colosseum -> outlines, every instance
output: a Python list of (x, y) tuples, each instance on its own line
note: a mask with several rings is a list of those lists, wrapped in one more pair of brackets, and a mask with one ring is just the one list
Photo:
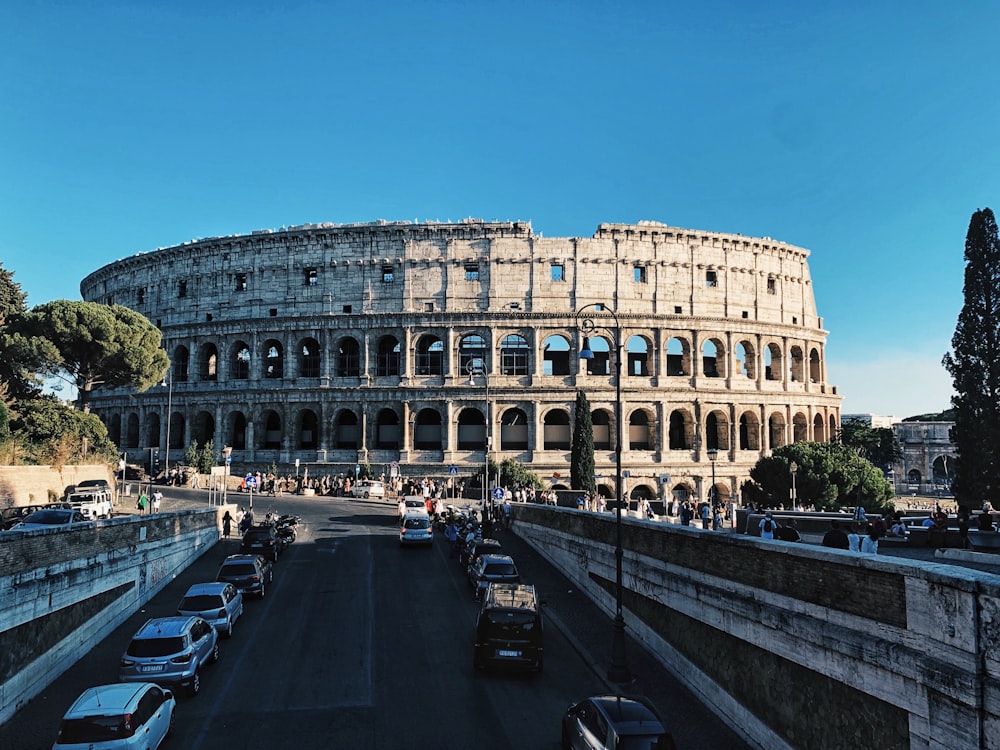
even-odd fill
[[(231, 447), (234, 470), (302, 465), (319, 474), (353, 473), (357, 464), (370, 464), (378, 473), (427, 476), (472, 475), (487, 460), (516, 459), (556, 488), (568, 485), (572, 423), (577, 391), (583, 391), (591, 404), (598, 490), (613, 498), (616, 460), (621, 459), (625, 495), (632, 499), (707, 498), (713, 483), (719, 499), (733, 498), (758, 458), (791, 441), (830, 439), (839, 425), (840, 397), (827, 380), (823, 321), (817, 314), (805, 249), (765, 238), (674, 228), (661, 223), (601, 224), (590, 238), (549, 238), (534, 233), (530, 223), (469, 220), (453, 223), (314, 224), (192, 241), (111, 262), (82, 280), (84, 300), (125, 305), (146, 315), (161, 331), (172, 365), (167, 384), (142, 393), (110, 388), (95, 393), (91, 407), (107, 424), (111, 437), (134, 462), (168, 447), (173, 465), (192, 441)], [(579, 359), (585, 336), (592, 359)]]

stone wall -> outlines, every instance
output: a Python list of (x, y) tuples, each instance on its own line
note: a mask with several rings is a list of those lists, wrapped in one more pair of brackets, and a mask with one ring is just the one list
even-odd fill
[(45, 465), (39, 466), (0, 466), (0, 510), (8, 507), (47, 503), (53, 498), (62, 500), (67, 487), (85, 479), (103, 479), (114, 485), (114, 477), (110, 467), (104, 464), (93, 465), (66, 465), (59, 467)]
[(84, 528), (61, 531), (39, 530), (6, 536), (0, 547), (0, 724), (72, 665), (86, 650), (103, 639), (182, 570), (219, 540), (222, 507), (147, 516), (132, 516), (97, 522)]
[[(1000, 576), (930, 563), (902, 563), (884, 558), (624, 519), (624, 603), (627, 628), (730, 725), (754, 743), (767, 748), (846, 747), (982, 749), (1000, 747)], [(615, 600), (614, 517), (541, 506), (515, 506), (515, 530), (612, 614)]]

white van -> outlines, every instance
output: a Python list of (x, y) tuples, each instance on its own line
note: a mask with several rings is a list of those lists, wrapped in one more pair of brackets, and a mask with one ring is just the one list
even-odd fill
[(385, 498), (385, 488), (383, 482), (376, 480), (359, 480), (352, 488), (352, 496), (356, 498), (360, 497), (367, 498), (371, 497), (380, 498)]
[(113, 514), (113, 497), (110, 491), (103, 489), (86, 489), (81, 491), (70, 494), (67, 500), (72, 508), (81, 512), (88, 520), (95, 520), (103, 518), (111, 518)]

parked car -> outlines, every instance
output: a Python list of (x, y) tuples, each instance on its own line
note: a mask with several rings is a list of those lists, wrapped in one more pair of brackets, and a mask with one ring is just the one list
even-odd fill
[(459, 557), (459, 563), (467, 568), (473, 563), (475, 559), (483, 554), (503, 554), (502, 545), (498, 540), (487, 538), (475, 540), (469, 545), (465, 546), (460, 550)]
[(522, 584), (492, 583), (487, 588), (477, 620), (474, 647), (474, 668), (481, 669), (492, 667), (528, 669), (541, 672), (544, 663), (543, 628), (540, 608), (534, 586)]
[(490, 583), (520, 583), (519, 573), (513, 560), (510, 556), (497, 554), (484, 554), (479, 557), (473, 565), (468, 568), (469, 583), (473, 586), (476, 600), (482, 599)]
[(243, 614), (243, 598), (241, 593), (232, 583), (224, 582), (198, 583), (190, 587), (178, 606), (177, 614), (201, 617), (212, 625), (222, 636), (232, 637), (233, 625)]
[(240, 550), (243, 554), (258, 554), (276, 562), (280, 553), (286, 548), (287, 541), (278, 535), (274, 525), (256, 525), (249, 528), (243, 535)]
[(425, 501), (421, 498), (415, 497), (406, 497), (401, 500), (397, 510), (397, 515), (400, 523), (402, 523), (403, 517), (409, 514), (427, 514)]
[(113, 507), (113, 497), (110, 491), (106, 489), (87, 488), (71, 493), (66, 500), (74, 510), (79, 510), (88, 520), (96, 520), (102, 518), (111, 518), (114, 512)]
[(130, 642), (120, 662), (119, 677), (120, 682), (154, 682), (162, 686), (176, 685), (187, 688), (193, 696), (200, 691), (200, 671), (204, 665), (217, 662), (219, 658), (218, 634), (210, 624), (200, 617), (176, 616), (150, 619), (139, 629)]
[(399, 542), (401, 546), (417, 544), (429, 545), (433, 544), (433, 529), (429, 516), (425, 514), (408, 514), (404, 517), (399, 530)]
[(53, 750), (142, 750), (159, 747), (164, 740), (174, 733), (176, 701), (171, 691), (149, 682), (111, 684), (88, 688), (74, 702), (63, 716)]
[(562, 720), (562, 749), (567, 750), (605, 748), (612, 750), (620, 750), (631, 748), (646, 750), (674, 750), (675, 746), (672, 738), (650, 704), (644, 699), (610, 695), (603, 695), (589, 698), (569, 706)]
[(264, 599), (266, 586), (273, 582), (273, 568), (270, 560), (260, 555), (245, 555), (241, 554), (227, 557), (220, 568), (216, 580), (233, 584), (243, 595), (253, 595), (260, 599)]
[(9, 529), (36, 511), (46, 508), (46, 505), (39, 505), (34, 505), (20, 506), (4, 509), (0, 515), (0, 519), (2, 519), (2, 528), (5, 530)]
[(371, 497), (380, 498), (385, 498), (385, 488), (383, 482), (376, 480), (361, 480), (356, 483), (351, 490), (353, 497), (358, 498), (358, 497), (367, 498)]
[(87, 523), (87, 519), (81, 511), (70, 508), (51, 508), (47, 507), (34, 512), (12, 526), (10, 530), (15, 531), (20, 531), (43, 528), (68, 528), (75, 525)]

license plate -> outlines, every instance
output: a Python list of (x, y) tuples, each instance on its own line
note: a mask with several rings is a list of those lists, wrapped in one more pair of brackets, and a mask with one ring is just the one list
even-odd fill
[(516, 658), (521, 656), (521, 651), (505, 650), (498, 650), (497, 653), (499, 657), (511, 657)]
[(146, 673), (159, 672), (163, 671), (165, 665), (140, 665), (138, 671), (142, 673)]

